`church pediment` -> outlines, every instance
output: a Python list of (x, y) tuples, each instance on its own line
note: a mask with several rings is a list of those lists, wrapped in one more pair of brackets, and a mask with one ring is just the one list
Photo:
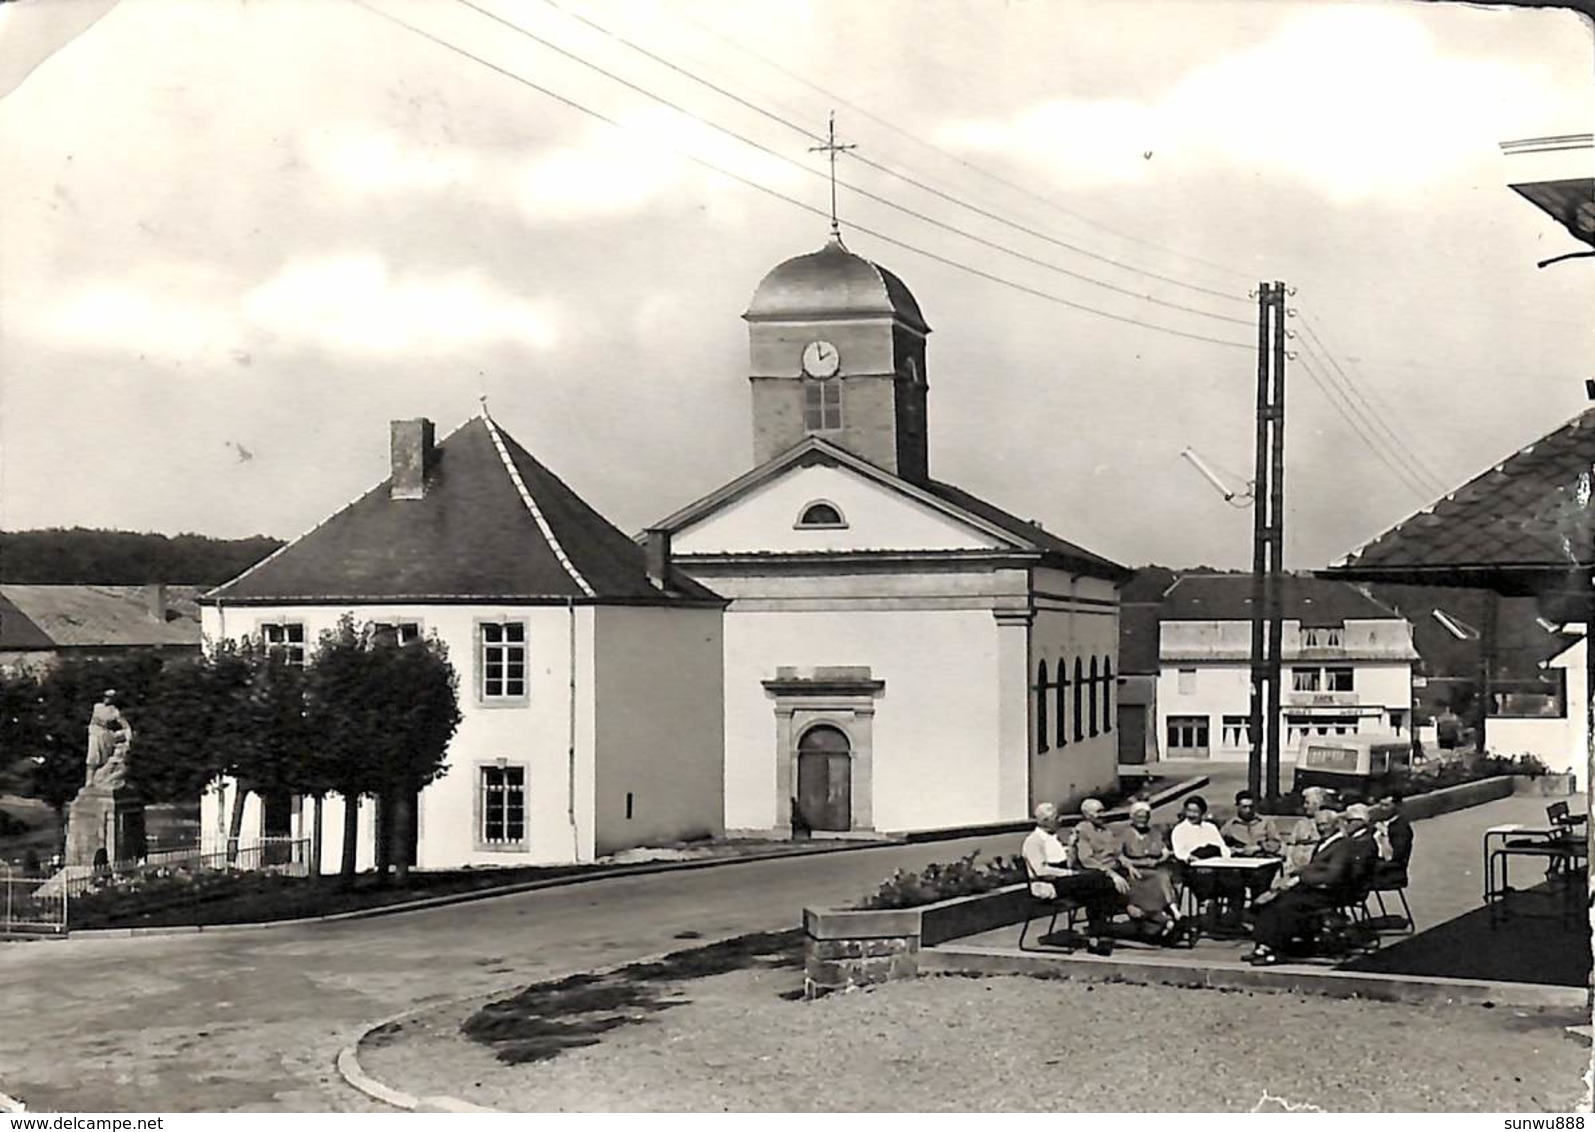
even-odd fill
[(812, 439), (657, 524), (671, 530), (673, 550), (679, 555), (745, 553), (781, 554), (862, 551), (1022, 551), (1036, 548), (982, 518), (946, 502), (928, 489), (897, 478), (819, 439)]

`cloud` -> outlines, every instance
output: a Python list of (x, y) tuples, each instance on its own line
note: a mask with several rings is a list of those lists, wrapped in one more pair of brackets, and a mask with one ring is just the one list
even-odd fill
[(787, 191), (804, 176), (795, 166), (750, 147), (697, 119), (664, 107), (652, 105), (616, 117), (618, 125), (592, 124), (570, 142), (512, 158), (499, 151), (476, 151), (453, 145), (419, 145), (391, 132), (349, 124), (321, 127), (300, 137), (300, 148), (309, 167), (334, 190), (357, 198), (380, 195), (448, 195), (516, 214), (534, 224), (634, 215), (655, 207), (695, 207), (706, 202), (718, 205), (745, 190), (733, 180), (702, 166), (694, 157), (746, 179)]
[(394, 275), (378, 256), (349, 254), (294, 260), (259, 285), (246, 289), (206, 271), (175, 266), (147, 271), (132, 279), (94, 281), (63, 294), (41, 296), (12, 309), (7, 329), (58, 348), (99, 350), (181, 360), (208, 357), (247, 365), (260, 351), (245, 348), (265, 334), (286, 343), (351, 353), (438, 352), (469, 346), (507, 344), (542, 350), (557, 342), (558, 320), (555, 306), (504, 292), (476, 272)]
[(230, 314), (221, 304), (196, 298), (176, 298), (154, 272), (155, 277), (145, 286), (124, 281), (96, 280), (57, 300), (35, 300), (13, 308), (10, 330), (69, 347), (86, 347), (178, 358), (191, 358), (230, 340)]
[(1413, 197), (1478, 162), (1494, 160), (1496, 141), (1563, 120), (1569, 108), (1582, 108), (1537, 68), (1486, 58), (1442, 55), (1421, 21), (1391, 8), (1336, 6), (1309, 11), (1290, 21), (1268, 42), (1190, 70), (1155, 102), (1069, 98), (1036, 105), (1010, 119), (957, 122), (944, 132), (947, 142), (967, 148), (1037, 156), (1049, 163), (1060, 181), (1091, 186), (1147, 181), (1172, 163), (1177, 167), (1291, 174), (1336, 201), (1380, 196)]
[(505, 294), (471, 271), (436, 277), (392, 275), (379, 256), (349, 255), (295, 261), (244, 297), (240, 310), (250, 326), (335, 349), (364, 351), (441, 350), (474, 344), (511, 343), (542, 350), (556, 341), (556, 320), (552, 306)]
[(454, 146), (417, 146), (391, 133), (346, 126), (319, 127), (301, 138), (301, 146), (309, 166), (336, 187), (357, 195), (397, 192), (438, 192), (474, 183), (483, 161), (470, 151)]

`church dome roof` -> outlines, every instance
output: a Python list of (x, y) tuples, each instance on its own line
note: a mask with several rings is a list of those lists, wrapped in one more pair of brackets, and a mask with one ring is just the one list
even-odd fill
[(916, 301), (906, 285), (891, 272), (847, 250), (834, 236), (821, 250), (786, 260), (767, 274), (757, 288), (743, 317), (750, 321), (780, 321), (848, 315), (891, 315), (924, 334), (930, 332)]

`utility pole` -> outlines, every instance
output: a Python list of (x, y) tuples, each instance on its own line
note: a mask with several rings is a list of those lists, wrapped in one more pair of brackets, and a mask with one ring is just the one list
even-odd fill
[(1259, 316), (1255, 426), (1256, 430), (1253, 499), (1254, 514), (1251, 613), (1249, 753), (1248, 788), (1256, 797), (1263, 794), (1264, 731), (1267, 676), (1264, 633), (1267, 562), (1269, 443), (1268, 421), (1270, 400), (1268, 319), (1272, 295), (1271, 285), (1263, 283), (1258, 288)]
[(1271, 803), (1280, 797), (1282, 674), (1285, 378), (1285, 285), (1279, 282), (1259, 284), (1258, 364), (1256, 422), (1253, 571), (1251, 613), (1251, 673), (1248, 788)]
[(1281, 743), (1283, 590), (1285, 435), (1285, 316), (1285, 283), (1275, 280), (1271, 295), (1273, 316), (1273, 347), (1271, 425), (1271, 476), (1269, 486), (1270, 529), (1272, 552), (1269, 577), (1268, 746), (1266, 798), (1271, 803), (1280, 797)]

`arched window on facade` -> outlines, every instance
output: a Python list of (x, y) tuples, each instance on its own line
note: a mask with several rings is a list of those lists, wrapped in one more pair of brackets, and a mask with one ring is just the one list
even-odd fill
[(816, 500), (805, 505), (795, 526), (800, 529), (809, 528), (830, 529), (847, 527), (845, 518), (837, 505), (825, 500)]
[(1038, 665), (1037, 683), (1035, 687), (1036, 699), (1036, 717), (1037, 751), (1045, 753), (1048, 749), (1049, 720), (1048, 715), (1050, 687), (1048, 677), (1048, 666), (1043, 658)]
[(1066, 707), (1068, 690), (1071, 685), (1064, 662), (1061, 658), (1058, 663), (1055, 703), (1056, 707), (1056, 746), (1061, 749), (1067, 745), (1067, 716)]
[(1114, 681), (1111, 658), (1103, 657), (1102, 698), (1103, 732), (1110, 733), (1113, 729), (1113, 699)]
[(1090, 659), (1088, 680), (1090, 685), (1089, 706), (1089, 734), (1093, 737), (1099, 734), (1099, 707), (1097, 689), (1099, 679), (1097, 658), (1094, 656)]
[(1083, 699), (1085, 684), (1081, 659), (1076, 656), (1073, 667), (1074, 693), (1073, 697), (1074, 737), (1075, 741), (1083, 741), (1085, 737), (1083, 726), (1084, 720)]

